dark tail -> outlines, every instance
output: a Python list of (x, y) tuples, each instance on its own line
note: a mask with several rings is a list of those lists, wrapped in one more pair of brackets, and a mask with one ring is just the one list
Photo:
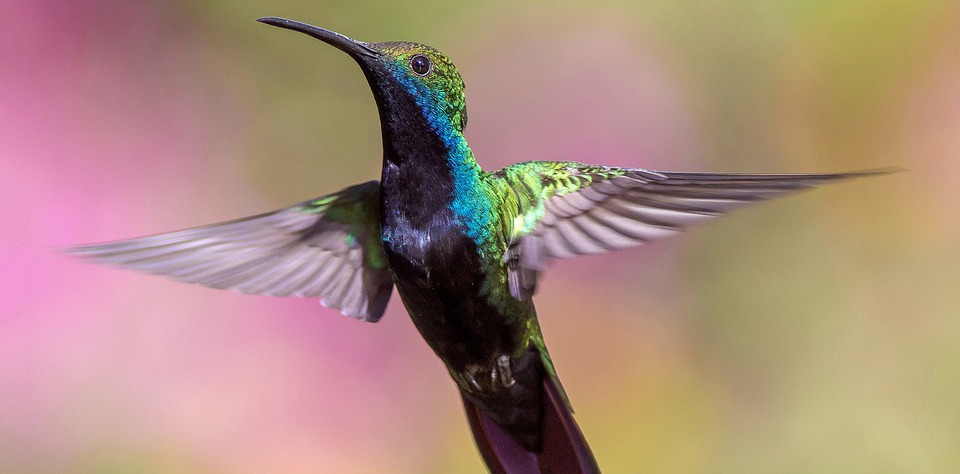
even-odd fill
[(538, 452), (528, 451), (518, 443), (477, 406), (465, 396), (461, 395), (467, 417), (479, 450), (489, 470), (494, 474), (599, 474), (599, 468), (581, 432), (554, 381), (548, 376), (544, 376), (543, 402), (544, 410), (542, 428), (542, 449)]

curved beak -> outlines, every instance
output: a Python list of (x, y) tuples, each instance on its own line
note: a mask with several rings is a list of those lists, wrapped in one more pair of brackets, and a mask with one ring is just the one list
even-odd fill
[(380, 53), (362, 41), (355, 40), (341, 34), (311, 25), (287, 19), (274, 17), (266, 17), (256, 20), (266, 24), (296, 31), (306, 34), (325, 42), (347, 53), (356, 59), (360, 59), (361, 57), (372, 58), (378, 57)]

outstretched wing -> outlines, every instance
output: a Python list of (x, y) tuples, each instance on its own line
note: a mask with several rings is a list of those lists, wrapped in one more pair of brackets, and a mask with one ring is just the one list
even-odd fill
[(326, 196), (272, 212), (216, 224), (119, 242), (75, 247), (67, 250), (98, 262), (171, 277), (177, 280), (246, 293), (282, 296), (320, 297), (324, 306), (339, 309), (344, 315), (375, 323), (382, 315), (394, 285), (380, 242), (379, 213), (379, 185), (377, 181), (369, 181)]
[(506, 256), (509, 280), (513, 296), (522, 300), (529, 298), (535, 289), (537, 276), (551, 258), (565, 258), (580, 254), (595, 254), (639, 245), (675, 234), (690, 226), (752, 203), (765, 200), (832, 181), (886, 172), (880, 171), (834, 174), (743, 174), (660, 172), (638, 169), (600, 167), (568, 162), (527, 162), (511, 166), (497, 172), (516, 193), (518, 210)]

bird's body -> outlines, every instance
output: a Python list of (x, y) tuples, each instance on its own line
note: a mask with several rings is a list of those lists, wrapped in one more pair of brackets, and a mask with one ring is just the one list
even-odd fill
[(541, 364), (538, 357), (531, 358), (531, 352), (548, 360), (531, 300), (520, 301), (510, 296), (504, 257), (513, 223), (507, 201), (516, 201), (503, 177), (482, 171), (461, 132), (448, 119), (386, 119), (385, 140), (392, 144), (385, 151), (381, 181), (380, 223), (382, 247), (388, 259), (399, 295), (421, 335), (444, 363), (465, 396), (481, 405), (522, 437), (529, 448), (539, 447), (540, 408), (529, 410), (532, 400), (541, 396)]
[(363, 321), (379, 320), (394, 285), (419, 332), (443, 362), (460, 390), (470, 424), (487, 465), (493, 472), (598, 472), (597, 466), (573, 418), (545, 345), (532, 300), (538, 276), (549, 259), (627, 248), (676, 233), (689, 226), (743, 205), (861, 173), (802, 175), (666, 173), (641, 169), (540, 161), (520, 163), (494, 172), (482, 171), (463, 134), (467, 119), (463, 83), (452, 62), (433, 48), (414, 43), (363, 43), (323, 29), (283, 19), (269, 18), (260, 21), (312, 35), (348, 53), (360, 64), (373, 90), (380, 116), (384, 153), (381, 179), (267, 214), (150, 237), (72, 249), (97, 260), (210, 286), (251, 293), (319, 297), (324, 304)]

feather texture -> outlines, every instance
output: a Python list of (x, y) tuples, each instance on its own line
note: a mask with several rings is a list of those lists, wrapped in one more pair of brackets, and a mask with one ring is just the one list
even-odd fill
[(551, 162), (527, 162), (511, 166), (495, 173), (508, 182), (518, 199), (518, 210), (506, 255), (512, 296), (521, 300), (529, 299), (535, 290), (538, 273), (554, 258), (566, 258), (584, 254), (595, 254), (637, 246), (679, 233), (689, 227), (747, 205), (833, 181), (880, 173), (885, 171), (831, 174), (742, 174), (666, 172)]
[(176, 280), (245, 293), (281, 296), (319, 297), (325, 306), (338, 309), (345, 315), (366, 321), (377, 321), (382, 315), (394, 285), (379, 240), (380, 235), (378, 218), (379, 182), (371, 181), (336, 193), (272, 212), (226, 222), (124, 241), (75, 247), (67, 251), (103, 263), (168, 276)]

